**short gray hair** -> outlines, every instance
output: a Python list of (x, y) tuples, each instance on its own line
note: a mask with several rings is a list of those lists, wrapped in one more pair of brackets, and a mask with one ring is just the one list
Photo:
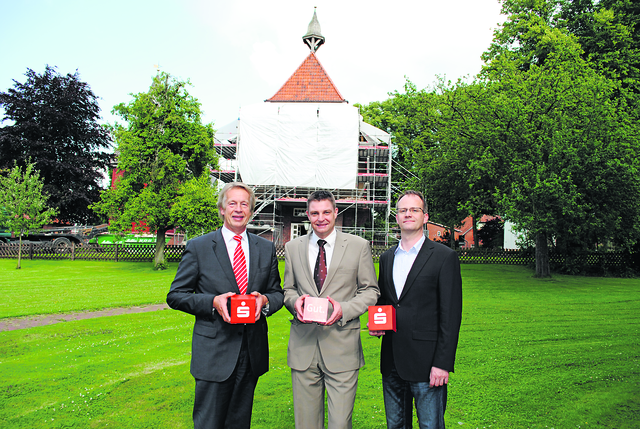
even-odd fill
[(229, 191), (233, 189), (238, 188), (245, 190), (249, 194), (250, 206), (250, 210), (253, 215), (255, 209), (256, 199), (254, 191), (247, 184), (240, 182), (230, 182), (225, 185), (220, 192), (218, 198), (217, 204), (219, 217), (224, 221), (224, 218), (220, 212), (220, 211), (226, 207), (227, 199), (227, 195)]

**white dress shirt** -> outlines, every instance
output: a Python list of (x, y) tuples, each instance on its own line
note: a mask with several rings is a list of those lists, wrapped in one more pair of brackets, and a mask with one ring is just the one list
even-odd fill
[(409, 272), (425, 240), (424, 234), (414, 246), (407, 250), (402, 248), (402, 242), (400, 242), (394, 254), (395, 254), (393, 266), (393, 280), (397, 296), (399, 299), (403, 289)]
[[(315, 266), (319, 251), (319, 247), (317, 242), (319, 238), (313, 231), (309, 240), (309, 259), (310, 269), (313, 276)], [(327, 270), (329, 269), (332, 257), (333, 251), (335, 249), (336, 237), (337, 236), (335, 228), (330, 234), (330, 235), (324, 239), (327, 243), (324, 245), (326, 256), (326, 262)]]
[[(221, 230), (230, 260), (232, 267), (233, 263), (234, 253), (238, 242), (234, 239), (235, 235), (238, 235), (224, 226), (221, 229)], [(240, 234), (242, 238), (240, 243), (245, 257), (247, 272), (247, 278), (249, 278), (249, 270), (250, 262), (248, 238), (247, 234), (246, 229)]]

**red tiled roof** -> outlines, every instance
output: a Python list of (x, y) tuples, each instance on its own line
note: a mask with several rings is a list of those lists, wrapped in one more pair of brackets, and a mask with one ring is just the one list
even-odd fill
[(265, 101), (272, 102), (346, 102), (339, 92), (313, 52), (312, 51), (309, 55), (287, 81), (278, 91), (275, 95)]

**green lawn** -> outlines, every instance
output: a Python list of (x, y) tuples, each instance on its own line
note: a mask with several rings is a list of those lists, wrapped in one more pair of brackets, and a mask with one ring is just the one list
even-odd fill
[(166, 294), (177, 269), (177, 263), (171, 265), (173, 269), (164, 271), (153, 271), (151, 263), (87, 261), (22, 260), (22, 270), (15, 269), (16, 260), (0, 259), (0, 286), (3, 298), (0, 302), (0, 318), (32, 315), (70, 312), (165, 302)]
[[(447, 423), (451, 428), (637, 428), (640, 421), (640, 331), (640, 280), (557, 276), (549, 280), (534, 279), (524, 267), (493, 265), (463, 265), (464, 310), (456, 370), (450, 383)], [(194, 382), (188, 371), (193, 317), (171, 310), (76, 321), (16, 331), (0, 332), (0, 428), (190, 428)], [(0, 318), (163, 302), (178, 264), (165, 272), (153, 272), (149, 263), (118, 263), (75, 261), (23, 261), (23, 270), (15, 270), (14, 260), (0, 260), (0, 291), (4, 298), (0, 304)], [(294, 428), (290, 376), (286, 363), (289, 315), (285, 309), (269, 319), (271, 370), (259, 380), (254, 407), (252, 428)], [(385, 428), (379, 369), (379, 340), (362, 333), (367, 365), (361, 370), (354, 419), (354, 428)]]

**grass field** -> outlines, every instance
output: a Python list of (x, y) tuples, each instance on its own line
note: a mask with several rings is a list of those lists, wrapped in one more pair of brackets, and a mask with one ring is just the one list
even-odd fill
[[(640, 280), (557, 276), (547, 280), (534, 279), (524, 267), (493, 265), (463, 265), (463, 323), (455, 373), (451, 377), (447, 415), (448, 427), (477, 428), (636, 428), (640, 426)], [(194, 382), (188, 371), (193, 317), (171, 310), (74, 321), (16, 331), (0, 332), (0, 428), (190, 428)], [(15, 270), (15, 260), (0, 260), (0, 318), (163, 302), (178, 264), (163, 272), (154, 272), (148, 263), (116, 263), (76, 261), (23, 261), (23, 270)], [(294, 428), (290, 376), (286, 363), (289, 313), (284, 309), (269, 319), (271, 370), (259, 380), (254, 407), (252, 428)], [(379, 370), (379, 341), (361, 331), (367, 365), (360, 372), (358, 395), (354, 412), (354, 428), (384, 428), (385, 424)]]

